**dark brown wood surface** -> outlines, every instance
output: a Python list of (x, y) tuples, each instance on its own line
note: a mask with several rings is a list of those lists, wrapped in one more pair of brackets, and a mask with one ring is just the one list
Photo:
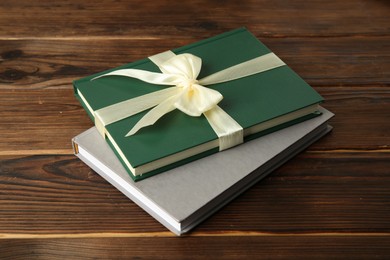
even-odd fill
[[(260, 258), (374, 258), (390, 258), (390, 2), (386, 0), (270, 1), (156, 1), (126, 0), (84, 1), (69, 0), (53, 1), (1, 0), (0, 5), (0, 259), (38, 259), (205, 258), (247, 259)], [(212, 216), (184, 237), (176, 237), (72, 155), (70, 139), (93, 125), (73, 95), (72, 80), (173, 48), (179, 47), (244, 25), (326, 98), (324, 106), (337, 115), (331, 120), (333, 131)]]

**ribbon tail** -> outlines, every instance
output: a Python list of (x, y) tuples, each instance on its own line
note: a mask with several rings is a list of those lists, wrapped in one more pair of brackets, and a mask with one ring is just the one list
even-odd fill
[(176, 54), (169, 50), (149, 57), (148, 57), (154, 64), (158, 66), (161, 71), (163, 71), (163, 67), (161, 65), (168, 60), (176, 56)]
[(204, 115), (219, 138), (219, 150), (222, 151), (228, 149), (237, 145), (243, 143), (243, 128), (231, 117), (222, 109), (218, 106), (215, 107), (205, 112)]
[(175, 96), (178, 92), (178, 87), (171, 87), (167, 88), (141, 96), (123, 101), (100, 109), (95, 111), (94, 115), (95, 119), (95, 124), (102, 136), (105, 136), (105, 126), (123, 119), (138, 113), (155, 106), (172, 96)]
[(177, 95), (168, 98), (156, 106), (144, 115), (134, 126), (126, 135), (126, 137), (133, 135), (137, 132), (142, 128), (147, 126), (152, 125), (160, 118), (164, 115), (173, 110), (177, 108), (174, 105), (175, 100), (177, 99)]
[(181, 81), (181, 78), (174, 74), (169, 74), (153, 72), (143, 70), (135, 69), (121, 69), (119, 70), (113, 71), (96, 77), (91, 79), (91, 80), (95, 80), (103, 77), (110, 76), (123, 76), (128, 77), (135, 78), (148, 83), (160, 85), (175, 85)]

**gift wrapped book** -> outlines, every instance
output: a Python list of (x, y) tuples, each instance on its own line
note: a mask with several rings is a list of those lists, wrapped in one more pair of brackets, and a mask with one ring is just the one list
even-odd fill
[(108, 143), (132, 179), (137, 181), (168, 170), (206, 156), (222, 151), (250, 140), (320, 115), (319, 106), (323, 99), (319, 94), (245, 28), (241, 28), (186, 46), (159, 54), (78, 80), (74, 82), (75, 94), (95, 124), (98, 132)]
[[(74, 152), (84, 162), (129, 198), (175, 234), (180, 235), (188, 231), (268, 174), (331, 130), (328, 121), (334, 114), (319, 106), (322, 98), (281, 60), (245, 29), (238, 29), (203, 41), (159, 54), (75, 81), (74, 88), (76, 96), (94, 121), (96, 126), (80, 134), (73, 139)], [(145, 178), (163, 172), (151, 178)]]

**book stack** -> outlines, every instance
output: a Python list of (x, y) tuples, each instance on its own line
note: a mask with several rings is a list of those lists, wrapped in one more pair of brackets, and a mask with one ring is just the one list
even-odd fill
[(95, 171), (175, 234), (180, 235), (187, 232), (272, 171), (330, 131), (329, 120), (333, 114), (319, 105), (324, 99), (244, 27), (186, 46), (81, 79), (74, 82), (75, 95), (95, 123), (94, 127), (73, 138), (74, 153)]

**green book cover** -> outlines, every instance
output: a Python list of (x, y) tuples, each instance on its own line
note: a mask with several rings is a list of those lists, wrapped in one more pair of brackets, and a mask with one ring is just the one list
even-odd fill
[[(142, 112), (106, 126), (109, 136), (107, 140), (134, 180), (139, 180), (213, 153), (218, 152), (218, 138), (204, 116), (192, 117), (176, 109), (160, 118), (154, 125), (143, 128), (133, 136), (125, 137), (127, 133), (141, 118), (147, 111)], [(317, 115), (316, 105), (324, 99), (293, 71), (287, 65), (264, 72), (227, 82), (206, 86), (218, 91), (223, 95), (223, 99), (218, 105), (243, 127), (245, 131), (257, 125), (264, 125), (259, 132), (246, 131), (245, 141), (313, 117)], [(95, 77), (117, 69), (132, 68), (156, 72), (160, 72), (157, 66), (147, 58), (74, 81), (75, 94), (93, 120), (95, 110), (126, 100), (160, 90), (163, 86), (150, 84), (133, 78), (118, 76), (109, 76), (90, 81)], [(202, 68), (198, 79), (227, 68), (271, 52), (269, 49), (244, 28), (240, 28), (187, 46), (172, 50), (175, 54), (190, 53), (202, 58)], [(288, 120), (278, 122), (277, 118), (282, 118), (300, 111), (306, 111), (306, 114), (298, 113)], [(149, 169), (138, 172), (133, 169)]]

